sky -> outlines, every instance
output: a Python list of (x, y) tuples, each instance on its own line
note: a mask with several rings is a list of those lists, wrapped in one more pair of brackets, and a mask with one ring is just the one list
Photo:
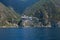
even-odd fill
[(32, 5), (38, 1), (40, 0), (0, 0), (0, 2), (1, 2), (7, 6), (9, 6), (13, 8), (16, 12), (21, 13), (28, 7)]

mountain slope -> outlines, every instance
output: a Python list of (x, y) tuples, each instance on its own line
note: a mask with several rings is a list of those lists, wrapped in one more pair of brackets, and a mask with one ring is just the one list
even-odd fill
[[(60, 18), (56, 16), (58, 16), (59, 14), (58, 10), (59, 11), (58, 7), (57, 7), (55, 2), (57, 1), (51, 0), (40, 0), (40, 1), (30, 7), (26, 8), (26, 11), (25, 9), (24, 14), (32, 16), (30, 15), (34, 15), (35, 12), (40, 10), (41, 12), (41, 9), (44, 14), (48, 13), (51, 17), (52, 16), (59, 18), (58, 19)], [(45, 12), (46, 12), (47, 13), (45, 13)], [(58, 15), (56, 15), (56, 14), (57, 14)]]
[[(46, 26), (49, 22), (53, 24), (54, 26), (55, 23), (54, 22), (58, 21), (56, 22), (60, 21), (60, 7), (57, 7), (56, 4), (58, 3), (54, 3), (58, 1), (56, 0), (57, 1), (53, 0), (40, 0), (40, 1), (27, 8), (26, 9), (23, 14), (24, 15), (35, 17), (39, 19), (40, 20), (38, 21), (43, 23), (43, 26), (45, 24)], [(53, 21), (53, 22), (52, 23), (52, 21)]]
[[(20, 15), (16, 13), (13, 9), (14, 8), (8, 7), (7, 8), (4, 4), (0, 3), (0, 26), (15, 26), (13, 25), (15, 21), (16, 23), (14, 24), (17, 24), (18, 23), (20, 19)], [(13, 21), (14, 21), (14, 22), (13, 23)]]

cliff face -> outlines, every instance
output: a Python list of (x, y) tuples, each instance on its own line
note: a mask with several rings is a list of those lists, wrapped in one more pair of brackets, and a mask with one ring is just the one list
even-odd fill
[[(29, 16), (35, 17), (39, 19), (39, 22), (37, 23), (42, 22), (44, 26), (45, 25), (48, 25), (46, 24), (51, 23), (52, 20), (56, 21), (60, 21), (60, 15), (59, 17), (60, 13), (60, 10), (59, 12), (60, 8), (58, 8), (56, 4), (58, 4), (57, 1), (58, 0), (40, 0), (40, 1), (27, 8), (26, 9), (23, 14)], [(43, 20), (45, 21), (42, 21)]]
[(20, 15), (16, 13), (13, 9), (14, 8), (8, 7), (7, 8), (4, 4), (0, 3), (0, 26), (7, 26), (5, 27), (10, 26), (15, 26), (13, 25), (18, 23), (20, 19)]

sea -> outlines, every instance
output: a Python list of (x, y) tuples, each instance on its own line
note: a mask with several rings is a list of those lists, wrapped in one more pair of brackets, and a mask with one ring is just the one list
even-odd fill
[(0, 31), (0, 40), (60, 40), (60, 28), (47, 28), (41, 27), (43, 28), (34, 27), (31, 27), (27, 28), (1, 28)]

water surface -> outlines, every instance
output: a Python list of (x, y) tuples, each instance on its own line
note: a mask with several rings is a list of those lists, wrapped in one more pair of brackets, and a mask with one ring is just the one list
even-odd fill
[(60, 28), (20, 28), (18, 29), (0, 29), (0, 40), (60, 40)]

